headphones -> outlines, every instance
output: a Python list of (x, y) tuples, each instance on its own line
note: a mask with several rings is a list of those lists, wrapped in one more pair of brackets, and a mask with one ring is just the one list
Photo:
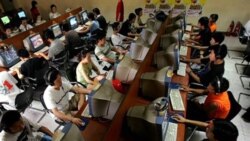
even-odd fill
[(221, 57), (221, 46), (219, 46), (219, 48), (217, 52), (215, 53), (216, 55), (216, 59), (220, 59)]
[(221, 91), (221, 87), (222, 79), (221, 79), (217, 76), (216, 75), (215, 82), (213, 84), (214, 88), (215, 86), (215, 91), (216, 93), (220, 93)]
[(54, 84), (54, 82), (57, 76), (60, 72), (55, 68), (51, 67), (53, 68), (51, 68), (46, 72), (44, 76), (44, 81), (45, 79), (46, 84), (53, 86)]

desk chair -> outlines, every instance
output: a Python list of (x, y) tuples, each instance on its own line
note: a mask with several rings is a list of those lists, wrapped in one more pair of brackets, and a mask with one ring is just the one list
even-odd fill
[[(241, 106), (236, 100), (233, 95), (231, 91), (228, 91), (228, 96), (230, 101), (231, 107), (231, 108), (226, 118), (224, 119), (230, 121), (240, 112), (240, 111), (242, 107)], [(197, 127), (193, 127), (195, 128), (193, 129), (191, 135), (187, 137), (189, 138), (186, 139), (186, 141), (189, 141), (194, 133), (198, 128), (199, 131), (203, 131), (205, 130), (201, 130)]]

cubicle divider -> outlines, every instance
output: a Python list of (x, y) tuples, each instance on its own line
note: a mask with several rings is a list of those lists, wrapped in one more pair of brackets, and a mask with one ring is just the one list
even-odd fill
[(61, 23), (62, 22), (70, 16), (70, 14), (75, 15), (82, 11), (82, 8), (80, 7), (78, 8), (77, 8), (58, 17), (52, 20), (50, 20), (40, 25), (36, 26), (35, 27), (24, 32), (18, 34), (14, 36), (4, 40), (2, 42), (6, 44), (10, 44), (14, 45), (14, 46), (17, 50), (23, 48), (24, 48), (23, 41), (26, 37), (30, 35), (30, 32), (35, 32), (35, 33), (39, 32), (42, 36), (43, 35), (43, 31), (45, 30), (55, 22), (57, 23)]

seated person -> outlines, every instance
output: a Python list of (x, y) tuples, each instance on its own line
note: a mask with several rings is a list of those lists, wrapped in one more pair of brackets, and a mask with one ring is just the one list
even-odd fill
[(128, 19), (123, 23), (121, 28), (119, 32), (121, 34), (125, 36), (128, 36), (133, 38), (136, 37), (140, 36), (140, 34), (136, 33), (136, 28), (134, 32), (133, 30), (133, 25), (136, 19), (136, 15), (134, 13), (130, 13)]
[(119, 49), (109, 45), (110, 44), (106, 43), (106, 32), (102, 30), (98, 30), (93, 34), (96, 34), (96, 46), (94, 51), (96, 56), (101, 60), (104, 61), (111, 63), (111, 64), (115, 63), (117, 59), (116, 60), (117, 56), (116, 58), (116, 53), (120, 54), (124, 54), (127, 53), (127, 50), (125, 50)]
[(206, 67), (201, 71), (198, 73), (197, 74), (192, 71), (190, 67), (187, 66), (186, 71), (189, 75), (195, 82), (200, 83), (204, 86), (206, 87), (211, 81), (213, 79), (217, 76), (222, 77), (224, 73), (224, 64), (225, 66), (224, 58), (226, 57), (227, 53), (227, 47), (226, 45), (222, 45), (219, 47), (213, 48), (209, 56), (210, 63), (208, 63)]
[(88, 13), (88, 22), (84, 23), (86, 24), (82, 26), (84, 27), (78, 32), (81, 33), (90, 33), (90, 35), (91, 35), (93, 31), (94, 31), (100, 27), (99, 22), (95, 20), (94, 13), (90, 13), (92, 12)]
[(210, 44), (211, 36), (211, 32), (209, 26), (209, 19), (206, 17), (201, 17), (198, 22), (198, 26), (200, 31), (199, 31), (198, 35), (197, 33), (189, 33), (191, 34), (189, 35), (194, 37), (190, 37), (193, 39), (188, 39), (187, 42), (193, 43), (197, 45), (205, 46), (209, 46)]
[(21, 25), (19, 27), (20, 31), (23, 32), (28, 30), (32, 28), (34, 27), (32, 26), (31, 25), (27, 23), (27, 19), (25, 18), (21, 18)]
[(217, 26), (216, 23), (218, 19), (218, 14), (211, 14), (209, 20), (209, 26), (212, 33), (216, 31), (217, 30)]
[(120, 29), (120, 23), (118, 22), (114, 22), (112, 25), (113, 32), (111, 36), (111, 40), (114, 46), (122, 46), (124, 44), (130, 44), (131, 42), (132, 40), (133, 42), (133, 38), (122, 35), (119, 33)]
[(69, 51), (69, 57), (71, 58), (75, 56), (75, 54), (76, 56), (78, 52), (74, 51), (75, 46), (76, 47), (79, 47), (83, 45), (83, 42), (78, 34), (75, 30), (71, 30), (70, 27), (71, 26), (67, 23), (64, 23), (63, 26), (63, 32), (65, 36), (65, 46), (67, 46)]
[(51, 12), (50, 11), (49, 16), (50, 20), (56, 18), (60, 16), (61, 14), (57, 12), (57, 8), (55, 4), (53, 4), (50, 6)]
[(104, 30), (105, 31), (107, 31), (108, 27), (108, 23), (106, 21), (105, 17), (102, 15), (101, 14), (99, 9), (97, 8), (95, 8), (92, 10), (96, 18), (96, 21), (98, 21), (100, 28)]
[[(47, 107), (52, 113), (53, 118), (59, 119), (66, 122), (69, 121), (79, 126), (83, 124), (81, 119), (73, 116), (71, 113), (71, 111), (79, 109), (83, 106), (85, 100), (84, 96), (89, 93), (91, 92), (91, 91), (84, 88), (83, 87), (73, 86), (68, 82), (64, 79), (62, 81), (60, 72), (54, 68), (50, 68), (46, 73), (44, 76), (45, 81), (49, 84), (44, 93), (43, 97), (45, 104)], [(73, 91), (77, 93), (72, 97), (70, 101), (69, 100), (69, 95), (68, 91)]]
[(22, 79), (24, 77), (29, 77), (36, 78), (37, 76), (36, 77), (36, 72), (45, 66), (49, 64), (47, 63), (46, 59), (41, 57), (42, 58), (35, 57), (31, 58), (29, 53), (28, 51), (24, 49), (20, 49), (19, 51), (18, 49), (17, 55), (20, 57), (21, 61), (25, 61), (21, 66), (20, 68), (16, 68), (15, 71), (16, 71), (19, 78)]
[(64, 43), (60, 40), (55, 38), (55, 37), (52, 30), (48, 29), (49, 30), (46, 30), (44, 35), (46, 40), (47, 40), (50, 45), (49, 47), (48, 54), (49, 55), (45, 55), (43, 52), (35, 53), (36, 55), (40, 55), (46, 59), (46, 60), (50, 60), (54, 57), (59, 54), (63, 51), (65, 50)]
[[(191, 60), (197, 60), (197, 59), (200, 60), (202, 58), (209, 58), (209, 55), (212, 48), (220, 46), (220, 45), (224, 40), (225, 38), (223, 33), (219, 32), (216, 32), (212, 34), (210, 42), (210, 46), (201, 46), (197, 45), (187, 44), (185, 46), (193, 48), (199, 50), (200, 57), (196, 59), (190, 59)], [(192, 62), (194, 61), (190, 61)]]
[[(102, 75), (100, 75), (100, 73), (97, 67), (92, 62), (90, 58), (90, 52), (88, 51), (82, 50), (79, 56), (79, 61), (80, 61), (76, 69), (76, 73), (77, 81), (81, 83), (86, 86), (87, 86), (88, 89), (92, 90), (98, 82), (104, 78), (104, 76)], [(98, 75), (93, 78), (89, 77), (92, 75), (92, 70), (93, 68)]]
[[(8, 110), (10, 111), (7, 111), (3, 114), (0, 125), (0, 140), (3, 141), (29, 141), (34, 140), (38, 141), (47, 140), (52, 140), (53, 133), (47, 128), (43, 126), (41, 126), (28, 120), (24, 117), (22, 117), (20, 113), (18, 111), (12, 110)], [(37, 132), (37, 131), (46, 134), (42, 137), (38, 135), (36, 136), (35, 137), (33, 133)]]
[(137, 15), (136, 22), (138, 26), (139, 27), (143, 28), (145, 25), (146, 24), (142, 22), (141, 18), (143, 14), (143, 9), (141, 8), (136, 8), (135, 11), (136, 17)]
[(202, 141), (237, 141), (237, 138), (239, 134), (237, 127), (231, 122), (226, 120), (218, 119), (214, 119), (208, 122), (204, 122), (193, 120), (187, 119), (179, 115), (176, 115), (172, 116), (173, 119), (181, 123), (198, 126), (202, 128), (206, 129), (206, 137), (208, 138)]
[(200, 103), (197, 101), (192, 99), (187, 102), (188, 103), (187, 108), (187, 118), (195, 120), (204, 121), (215, 119), (217, 118), (222, 119), (226, 119), (229, 113), (231, 106), (227, 91), (229, 87), (229, 81), (225, 78), (215, 77), (210, 83), (206, 89), (199, 89), (191, 88), (187, 86), (182, 86), (184, 91), (188, 92), (192, 92), (193, 95), (207, 95), (207, 96), (204, 103)]

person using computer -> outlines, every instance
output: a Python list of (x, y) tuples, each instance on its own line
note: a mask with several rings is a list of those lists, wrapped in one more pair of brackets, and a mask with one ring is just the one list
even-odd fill
[(59, 17), (61, 15), (58, 11), (57, 13), (57, 8), (55, 4), (53, 4), (50, 6), (51, 12), (49, 14), (49, 18), (52, 19)]
[(141, 18), (143, 14), (143, 9), (141, 8), (137, 8), (134, 10), (137, 17), (136, 20), (137, 25), (138, 23), (138, 27), (144, 27), (145, 25), (146, 24), (142, 22)]
[(187, 119), (182, 116), (177, 114), (177, 115), (172, 116), (172, 120), (173, 119), (181, 123), (183, 123), (193, 125), (206, 129), (206, 135), (207, 139), (202, 140), (205, 141), (237, 141), (237, 140), (239, 133), (237, 127), (230, 121), (225, 120), (221, 119), (215, 119), (208, 121), (210, 122), (205, 122), (194, 120)]
[(119, 32), (121, 34), (125, 36), (128, 36), (133, 38), (136, 37), (140, 36), (141, 35), (137, 33), (136, 30), (133, 25), (136, 19), (136, 15), (134, 13), (130, 13), (128, 19), (123, 23), (121, 28)]
[(225, 78), (216, 76), (209, 84), (205, 89), (191, 88), (187, 86), (182, 86), (183, 90), (194, 95), (207, 95), (207, 96), (204, 103), (200, 103), (195, 99), (191, 99), (186, 103), (188, 103), (187, 108), (187, 118), (189, 119), (202, 121), (206, 121), (218, 118), (222, 119), (226, 119), (228, 115), (231, 108), (230, 100), (227, 91), (229, 87), (229, 81)]
[(29, 77), (36, 78), (36, 74), (35, 73), (36, 71), (41, 69), (44, 66), (48, 65), (48, 64), (45, 58), (41, 57), (42, 58), (36, 57), (31, 58), (29, 52), (25, 49), (21, 49), (19, 51), (18, 49), (17, 55), (20, 57), (21, 61), (25, 61), (24, 62), (20, 67), (21, 68), (16, 68), (15, 70), (19, 78), (21, 79), (25, 77)]
[(120, 29), (120, 23), (118, 22), (114, 22), (112, 25), (113, 32), (111, 36), (111, 42), (112, 42), (114, 46), (123, 46), (125, 44), (130, 44), (133, 40), (133, 38), (126, 36), (122, 35), (119, 33)]
[[(77, 81), (83, 84), (84, 85), (88, 87), (86, 88), (92, 90), (99, 81), (100, 81), (105, 77), (102, 75), (100, 75), (100, 73), (97, 67), (92, 62), (90, 58), (90, 52), (85, 50), (82, 50), (79, 56), (79, 63), (76, 69), (76, 75)], [(98, 75), (92, 78), (91, 79), (92, 72), (93, 74), (92, 70), (94, 70), (97, 74)]]
[(216, 31), (217, 30), (217, 26), (216, 23), (218, 19), (219, 15), (218, 17), (218, 14), (211, 14), (209, 20), (209, 26), (212, 33)]
[(124, 50), (117, 48), (114, 47), (109, 45), (106, 41), (106, 32), (102, 30), (98, 29), (100, 30), (96, 30), (94, 34), (95, 34), (96, 43), (96, 47), (94, 51), (96, 56), (101, 60), (104, 61), (108, 62), (112, 64), (116, 62), (117, 59), (116, 54), (116, 53), (120, 54), (124, 54), (127, 53), (127, 50)]
[(73, 57), (78, 53), (80, 52), (76, 52), (74, 49), (75, 47), (79, 47), (83, 45), (83, 41), (81, 39), (79, 35), (75, 30), (71, 30), (70, 27), (69, 23), (64, 23), (63, 26), (63, 32), (65, 36), (65, 42), (64, 40), (65, 46), (67, 46), (69, 50), (69, 57), (71, 58)]
[(84, 23), (86, 24), (82, 26), (84, 27), (78, 32), (81, 33), (86, 33), (84, 34), (89, 33), (91, 33), (88, 35), (91, 35), (93, 31), (94, 31), (100, 27), (99, 23), (95, 18), (94, 13), (90, 12), (89, 14), (88, 12), (88, 20), (89, 18), (88, 22)]
[[(0, 136), (0, 140), (3, 141), (21, 141), (42, 140), (52, 140), (53, 133), (46, 127), (45, 126), (41, 126), (36, 123), (34, 123), (31, 121), (22, 116), (21, 115), (18, 111), (14, 110), (8, 110), (10, 111), (6, 111), (2, 116), (0, 126), (0, 131), (1, 129)], [(45, 134), (42, 136), (41, 137), (38, 133), (35, 137), (34, 133), (37, 132), (41, 132)]]
[(204, 69), (196, 73), (195, 74), (189, 66), (187, 66), (186, 71), (189, 75), (191, 77), (191, 81), (198, 82), (196, 83), (201, 83), (202, 85), (206, 87), (211, 81), (213, 79), (217, 76), (220, 77), (222, 77), (224, 73), (225, 69), (224, 67), (225, 63), (224, 58), (226, 57), (227, 53), (227, 46), (223, 44), (219, 47), (214, 48), (212, 49), (210, 55), (209, 53), (209, 58), (210, 62), (204, 67)]
[(102, 15), (101, 14), (100, 10), (97, 8), (95, 8), (92, 10), (95, 16), (97, 21), (98, 21), (100, 28), (101, 28), (105, 31), (107, 31), (108, 27), (108, 25), (104, 16)]
[(27, 23), (27, 19), (25, 18), (21, 18), (21, 25), (19, 27), (20, 31), (23, 32), (28, 30), (32, 28), (33, 28), (33, 26)]
[(48, 52), (48, 55), (47, 55), (44, 53), (43, 52), (35, 53), (36, 55), (40, 55), (47, 60), (51, 60), (51, 59), (65, 50), (64, 43), (60, 40), (55, 38), (55, 37), (52, 30), (48, 29), (45, 32), (44, 36), (45, 38), (48, 42), (50, 44)]
[(37, 19), (37, 18), (40, 14), (39, 9), (38, 11), (37, 4), (38, 4), (36, 0), (32, 0), (31, 4), (32, 8), (30, 10), (32, 16), (33, 22), (34, 23), (36, 23)]
[[(66, 122), (69, 121), (79, 126), (81, 126), (84, 124), (81, 119), (74, 116), (71, 112), (71, 111), (75, 110), (79, 110), (83, 105), (85, 101), (85, 95), (86, 95), (91, 92), (91, 91), (85, 88), (78, 86), (72, 86), (66, 79), (62, 79), (62, 77), (60, 73), (57, 69), (53, 68), (51, 68), (45, 73), (44, 78), (48, 86), (44, 92), (43, 98), (45, 104), (47, 108), (51, 111), (53, 118), (61, 120)], [(69, 101), (69, 91), (74, 91), (76, 94)]]

